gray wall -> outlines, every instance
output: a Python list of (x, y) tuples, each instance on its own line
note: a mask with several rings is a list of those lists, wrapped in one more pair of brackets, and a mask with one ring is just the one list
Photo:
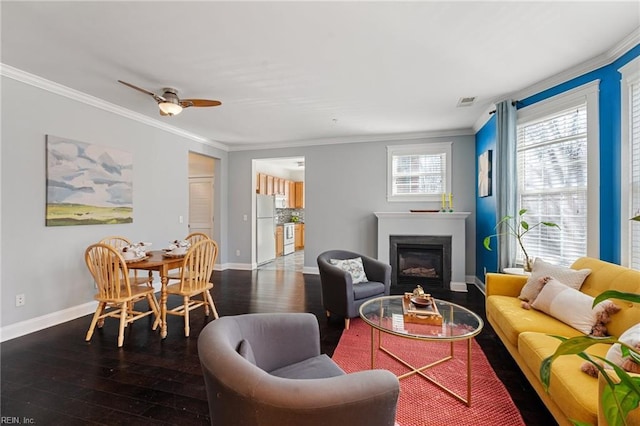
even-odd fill
[[(163, 248), (170, 239), (187, 235), (188, 193), (188, 152), (192, 151), (217, 158), (215, 198), (216, 219), (214, 233), (223, 248), (227, 245), (227, 152), (212, 147), (36, 87), (3, 76), (2, 81), (1, 179), (1, 327), (81, 305), (93, 300), (94, 285), (83, 260), (84, 249), (90, 244), (108, 235), (124, 235), (136, 241), (149, 240), (157, 248)], [(133, 224), (60, 227), (45, 227), (46, 179), (46, 147), (45, 138), (47, 134), (113, 147), (133, 153), (134, 169), (134, 220)], [(26, 306), (15, 307), (15, 294), (26, 294)], [(219, 262), (226, 263), (226, 252), (222, 252)], [(181, 214), (186, 219), (182, 225), (177, 221)]]
[[(382, 141), (360, 143), (321, 145), (306, 147), (229, 152), (229, 192), (236, 195), (228, 199), (229, 211), (230, 258), (233, 263), (247, 264), (251, 262), (251, 224), (243, 221), (244, 213), (251, 217), (253, 192), (251, 165), (253, 159), (305, 156), (305, 267), (316, 268), (316, 256), (326, 249), (341, 248), (352, 250), (373, 256), (377, 256), (377, 223), (373, 211), (407, 211), (411, 209), (439, 209), (439, 203), (386, 202), (387, 155), (386, 146), (393, 144), (405, 144), (453, 141), (453, 183), (454, 203), (456, 210), (473, 212), (466, 222), (467, 247), (466, 258), (466, 275), (473, 275), (475, 268), (475, 184), (476, 180), (475, 139), (471, 136), (463, 136), (430, 138), (388, 142)], [(236, 256), (236, 250), (240, 250), (240, 256)]]

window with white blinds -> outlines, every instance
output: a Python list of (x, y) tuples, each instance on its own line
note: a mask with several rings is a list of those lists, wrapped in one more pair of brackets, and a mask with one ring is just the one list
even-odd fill
[(428, 144), (401, 146), (388, 146), (388, 201), (438, 201), (442, 193), (449, 192), (449, 186), (451, 170), (451, 143)]
[[(524, 244), (530, 257), (541, 257), (554, 264), (569, 265), (578, 258), (587, 254), (587, 201), (588, 196), (587, 165), (587, 107), (585, 103), (531, 121), (519, 123), (517, 138), (518, 182), (518, 209), (528, 209), (524, 218), (531, 225), (542, 221), (557, 223), (561, 228), (540, 226), (533, 229), (524, 236)], [(523, 254), (519, 252), (518, 261), (523, 262)]]
[[(626, 213), (632, 217), (636, 216), (640, 214), (640, 79), (637, 78), (629, 84), (629, 160), (629, 191), (630, 201), (629, 199), (630, 212)], [(640, 269), (640, 222), (634, 221), (630, 221), (629, 232), (629, 258), (630, 267), (636, 269)]]

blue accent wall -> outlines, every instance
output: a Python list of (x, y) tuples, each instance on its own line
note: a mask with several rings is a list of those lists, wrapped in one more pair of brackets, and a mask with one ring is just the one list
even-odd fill
[[(496, 137), (496, 118), (494, 113), (486, 124), (476, 133), (476, 159), (481, 154), (488, 150), (492, 150), (494, 155), (492, 157), (492, 185), (491, 195), (486, 197), (478, 197), (477, 186), (476, 187), (476, 214), (477, 219), (476, 228), (477, 235), (476, 242), (476, 276), (484, 278), (484, 268), (486, 267), (488, 272), (492, 272), (496, 270), (498, 261), (495, 240), (492, 245), (493, 250), (489, 251), (484, 248), (483, 243), (484, 237), (493, 234), (495, 225), (497, 220), (495, 191), (496, 191), (495, 178), (495, 169), (496, 161), (495, 157)], [(476, 160), (476, 177), (478, 173), (478, 166)]]
[[(621, 237), (620, 233), (621, 191), (621, 76), (618, 70), (623, 66), (640, 55), (640, 44), (632, 49), (610, 64), (518, 101), (518, 108), (526, 107), (595, 80), (600, 80), (599, 87), (600, 185), (600, 259), (620, 264), (620, 251)], [(476, 272), (478, 277), (484, 278), (484, 268), (489, 272), (497, 272), (497, 258), (494, 252), (487, 253), (482, 244), (484, 237), (492, 234), (496, 219), (495, 196), (483, 198), (476, 197), (477, 219), (476, 227), (478, 244), (476, 256)], [(496, 120), (493, 116), (476, 134), (476, 149), (477, 155), (487, 149), (495, 149), (496, 139)]]

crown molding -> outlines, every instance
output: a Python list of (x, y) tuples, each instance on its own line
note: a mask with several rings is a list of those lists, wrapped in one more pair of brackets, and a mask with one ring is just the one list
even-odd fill
[(516, 92), (508, 93), (498, 97), (483, 113), (473, 125), (474, 132), (476, 133), (488, 122), (491, 117), (490, 112), (495, 110), (495, 104), (505, 99), (512, 99), (519, 100), (524, 99), (580, 76), (605, 66), (609, 65), (640, 43), (640, 28), (636, 28), (634, 31), (606, 52), (549, 78), (540, 81), (526, 88)]
[(375, 142), (385, 141), (383, 142), (410, 140), (453, 137), (460, 136), (474, 136), (474, 130), (470, 128), (456, 129), (435, 131), (414, 133), (401, 133), (366, 135), (358, 135), (311, 139), (295, 141), (277, 142), (269, 142), (254, 144), (250, 144), (239, 146), (230, 146), (228, 151), (240, 151), (284, 148), (307, 147), (312, 146)]
[(124, 117), (197, 142), (205, 144), (224, 151), (228, 151), (230, 147), (221, 143), (201, 136), (196, 134), (151, 118), (147, 116), (68, 87), (8, 65), (0, 63), (0, 75), (50, 92)]
[(640, 42), (640, 28), (638, 28), (606, 52), (551, 77), (540, 81), (531, 86), (514, 93), (505, 95), (498, 99), (504, 99), (509, 98), (519, 100), (525, 99), (578, 77), (603, 67), (611, 64), (634, 47)]

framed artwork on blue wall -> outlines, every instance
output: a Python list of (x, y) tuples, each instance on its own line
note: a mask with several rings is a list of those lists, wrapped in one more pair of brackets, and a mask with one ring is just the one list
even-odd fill
[(492, 150), (488, 150), (478, 156), (478, 196), (483, 197), (492, 196)]

